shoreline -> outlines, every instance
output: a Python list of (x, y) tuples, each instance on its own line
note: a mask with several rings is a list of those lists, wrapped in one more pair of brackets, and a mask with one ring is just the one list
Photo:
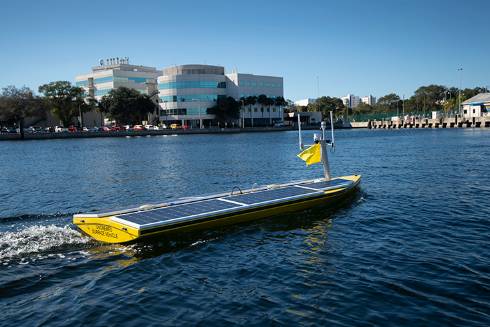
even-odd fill
[[(22, 139), (20, 134), (0, 134), (0, 141), (5, 141), (40, 140), (63, 139), (89, 138), (110, 137), (146, 136), (171, 135), (213, 134), (225, 134), (246, 133), (269, 132), (291, 131), (296, 129), (292, 127), (256, 127), (252, 128), (217, 128), (195, 129), (189, 129), (185, 130), (181, 129), (169, 129), (154, 131), (155, 130), (141, 131), (125, 131), (103, 132), (77, 132), (41, 133), (24, 133), (24, 139)], [(318, 128), (310, 126), (303, 129), (316, 129)]]

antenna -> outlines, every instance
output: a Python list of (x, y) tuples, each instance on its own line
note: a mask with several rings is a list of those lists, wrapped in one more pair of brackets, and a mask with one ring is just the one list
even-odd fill
[(333, 149), (334, 147), (334, 142), (335, 144), (334, 136), (334, 132), (333, 115), (333, 111), (330, 111), (330, 115), (331, 131), (331, 145)]
[(303, 142), (302, 142), (301, 125), (300, 114), (298, 113), (297, 112), (298, 128), (299, 145), (300, 150), (303, 150), (304, 148)]

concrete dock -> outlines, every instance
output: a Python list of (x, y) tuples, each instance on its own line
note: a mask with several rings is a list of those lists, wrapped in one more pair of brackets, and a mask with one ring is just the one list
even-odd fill
[(352, 128), (388, 129), (415, 128), (490, 128), (490, 117), (476, 117), (468, 119), (466, 118), (452, 118), (447, 118), (433, 119), (425, 118), (402, 120), (379, 120), (364, 122), (355, 122), (351, 123)]

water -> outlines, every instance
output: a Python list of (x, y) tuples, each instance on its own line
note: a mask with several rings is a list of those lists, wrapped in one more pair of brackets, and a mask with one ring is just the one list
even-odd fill
[(337, 175), (362, 173), (362, 188), (349, 202), (335, 209), (307, 212), (210, 231), (194, 233), (181, 238), (127, 246), (99, 244), (78, 233), (69, 222), (74, 213), (119, 207), (229, 190), (235, 186), (246, 187), (321, 176), (321, 166), (306, 168), (297, 157), (296, 134), (292, 132), (222, 135), (199, 135), (12, 142), (0, 143), (0, 325), (32, 326), (37, 325), (183, 325), (274, 324), (297, 325), (465, 325), (490, 325), (490, 224), (489, 219), (490, 176), (488, 172), (490, 153), (490, 130), (459, 130), (341, 131), (337, 133), (337, 151), (331, 155), (332, 171)]

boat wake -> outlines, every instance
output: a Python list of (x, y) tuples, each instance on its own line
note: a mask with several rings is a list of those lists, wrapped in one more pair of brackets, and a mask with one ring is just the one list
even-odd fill
[(9, 231), (0, 233), (0, 263), (5, 263), (13, 259), (21, 258), (27, 255), (43, 253), (48, 251), (59, 250), (67, 247), (71, 248), (75, 245), (81, 245), (91, 242), (90, 238), (83, 235), (77, 231), (71, 228), (67, 225), (62, 227), (53, 225), (36, 225), (15, 231)]

